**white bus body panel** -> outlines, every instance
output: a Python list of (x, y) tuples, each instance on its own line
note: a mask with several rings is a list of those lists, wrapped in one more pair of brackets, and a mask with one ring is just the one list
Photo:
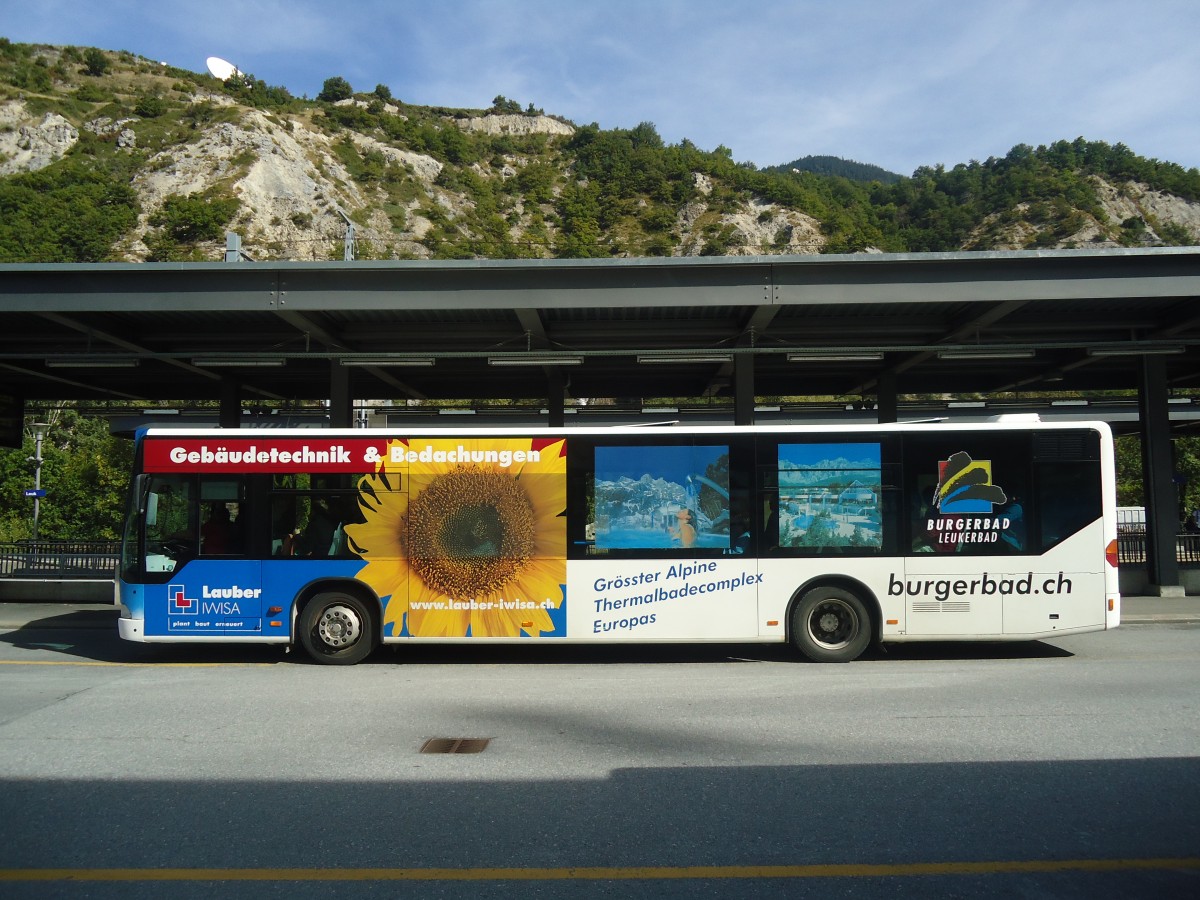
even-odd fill
[(704, 559), (586, 560), (568, 562), (567, 606), (567, 635), (574, 640), (603, 641), (743, 641), (759, 639), (758, 608), (762, 575), (756, 559), (731, 556)]

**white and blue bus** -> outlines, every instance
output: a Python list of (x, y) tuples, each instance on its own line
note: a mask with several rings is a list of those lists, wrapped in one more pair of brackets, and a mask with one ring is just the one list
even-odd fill
[(414, 642), (789, 642), (812, 661), (851, 661), (875, 641), (1021, 641), (1101, 630), (1119, 625), (1114, 462), (1110, 430), (1104, 423), (998, 422), (981, 425), (925, 424), (831, 427), (797, 426), (419, 430), (145, 429), (138, 442), (119, 576), (120, 636), (138, 642), (297, 642), (319, 662), (351, 665), (381, 645)]

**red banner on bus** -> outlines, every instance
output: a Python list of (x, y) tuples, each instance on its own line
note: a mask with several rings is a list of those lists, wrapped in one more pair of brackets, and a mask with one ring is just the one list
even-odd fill
[(388, 441), (379, 439), (321, 438), (316, 435), (312, 438), (249, 439), (229, 438), (148, 438), (144, 443), (144, 472), (252, 473), (293, 472), (336, 473), (369, 473), (387, 467)]

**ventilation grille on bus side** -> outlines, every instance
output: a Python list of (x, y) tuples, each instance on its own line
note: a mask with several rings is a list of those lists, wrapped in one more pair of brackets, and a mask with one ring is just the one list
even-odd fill
[(915, 613), (961, 613), (970, 612), (971, 605), (969, 601), (914, 601), (911, 606), (911, 611)]

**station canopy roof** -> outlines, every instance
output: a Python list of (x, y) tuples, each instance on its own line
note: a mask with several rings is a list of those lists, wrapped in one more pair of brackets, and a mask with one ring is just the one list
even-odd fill
[(349, 377), (352, 397), (364, 399), (546, 398), (549, 384), (563, 382), (569, 397), (718, 397), (730, 394), (735, 360), (752, 359), (755, 396), (871, 395), (881, 376), (894, 379), (899, 393), (973, 393), (1136, 389), (1143, 360), (1161, 356), (1172, 388), (1200, 388), (1200, 248), (832, 256), (503, 261), (381, 261), (302, 263), (10, 264), (0, 266), (0, 391), (27, 399), (187, 401), (218, 398), (225, 380), (235, 380), (247, 398), (326, 399), (334, 375)]

